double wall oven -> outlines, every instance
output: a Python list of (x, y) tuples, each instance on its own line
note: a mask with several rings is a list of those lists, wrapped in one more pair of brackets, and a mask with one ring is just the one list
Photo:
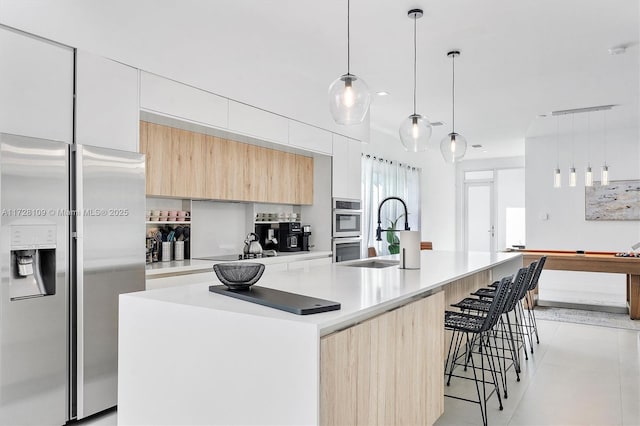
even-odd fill
[(333, 216), (332, 225), (332, 243), (334, 261), (337, 262), (359, 259), (361, 255), (362, 237), (361, 229), (362, 219), (362, 207), (361, 200), (337, 198), (333, 198), (333, 207), (332, 212)]

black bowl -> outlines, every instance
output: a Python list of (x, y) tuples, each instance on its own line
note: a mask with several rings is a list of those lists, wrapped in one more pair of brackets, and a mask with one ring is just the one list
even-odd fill
[(247, 290), (260, 279), (265, 269), (265, 265), (260, 263), (238, 262), (234, 263), (224, 263), (214, 264), (213, 267), (215, 273), (219, 280), (231, 290)]

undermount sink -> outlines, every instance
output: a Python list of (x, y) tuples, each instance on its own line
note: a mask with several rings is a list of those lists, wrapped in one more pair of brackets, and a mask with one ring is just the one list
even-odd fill
[(370, 268), (375, 268), (377, 269), (390, 267), (399, 265), (399, 261), (389, 260), (374, 259), (370, 260), (366, 260), (344, 265), (343, 266), (357, 267)]

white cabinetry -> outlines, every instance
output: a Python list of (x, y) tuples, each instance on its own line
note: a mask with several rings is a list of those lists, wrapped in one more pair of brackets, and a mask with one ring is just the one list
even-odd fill
[(332, 191), (333, 197), (342, 198), (361, 199), (361, 142), (335, 134), (333, 136), (333, 154), (332, 177)]
[(268, 141), (284, 144), (288, 144), (288, 127), (289, 119), (251, 106), (230, 100), (229, 103), (229, 130), (234, 132)]
[(71, 143), (73, 122), (73, 49), (63, 46), (22, 33), (0, 27), (0, 131), (2, 132), (56, 140)]
[(228, 128), (228, 113), (229, 103), (228, 99), (175, 81), (142, 71), (141, 76), (140, 105), (142, 109), (199, 123), (205, 124), (219, 128)]
[(325, 130), (299, 122), (293, 120), (289, 120), (289, 144), (306, 150), (332, 155), (332, 134)]
[(78, 50), (76, 58), (76, 143), (134, 152), (138, 152), (138, 143), (139, 133), (138, 70), (114, 61), (83, 51)]

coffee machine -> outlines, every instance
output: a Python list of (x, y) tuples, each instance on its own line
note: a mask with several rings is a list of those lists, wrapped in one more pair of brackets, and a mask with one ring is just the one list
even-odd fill
[(301, 246), (301, 250), (304, 251), (308, 251), (310, 250), (310, 246), (311, 226), (309, 225), (304, 225), (302, 228)]
[(278, 225), (274, 223), (255, 223), (255, 232), (258, 236), (258, 240), (264, 250), (279, 250), (278, 237)]
[(302, 242), (302, 230), (300, 222), (280, 222), (278, 228), (278, 250), (282, 252), (287, 252), (300, 251)]

